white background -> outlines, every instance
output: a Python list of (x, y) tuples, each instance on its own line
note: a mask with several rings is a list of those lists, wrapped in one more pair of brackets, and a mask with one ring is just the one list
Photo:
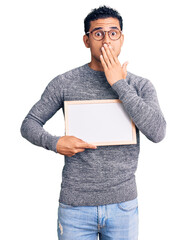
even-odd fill
[[(0, 8), (1, 38), (0, 60), (1, 98), (1, 125), (0, 200), (0, 238), (4, 240), (10, 239), (45, 240), (57, 239), (57, 212), (62, 168), (65, 160), (63, 156), (33, 145), (21, 137), (20, 128), (22, 121), (34, 103), (38, 101), (48, 82), (59, 74), (84, 64), (90, 61), (90, 51), (84, 45), (82, 39), (84, 32), (83, 20), (92, 8), (105, 4), (118, 10), (123, 18), (125, 40), (120, 57), (120, 62), (129, 61), (128, 71), (149, 79), (154, 85), (157, 91), (159, 101), (167, 122), (167, 134), (165, 139), (157, 144), (151, 142), (141, 134), (141, 149), (138, 167), (136, 174), (138, 188), (140, 227), (139, 240), (186, 239), (185, 225), (186, 203), (185, 185), (186, 181), (185, 155), (185, 61), (186, 47), (185, 24), (186, 19), (185, 14), (184, 1), (158, 0), (131, 0), (117, 1), (109, 0), (105, 1), (95, 0), (91, 2), (87, 1), (34, 0), (30, 1), (1, 1)], [(64, 121), (61, 109), (44, 127), (51, 133), (58, 135), (64, 135)]]

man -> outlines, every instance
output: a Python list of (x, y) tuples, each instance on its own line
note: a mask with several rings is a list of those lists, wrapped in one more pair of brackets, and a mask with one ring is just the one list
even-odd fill
[[(93, 9), (84, 20), (85, 32), (83, 39), (85, 46), (91, 50), (91, 62), (60, 75), (54, 78), (48, 85), (42, 95), (40, 100), (34, 105), (23, 121), (21, 129), (22, 136), (34, 144), (63, 155), (65, 155), (65, 164), (63, 170), (58, 212), (58, 238), (67, 240), (74, 239), (78, 240), (97, 239), (98, 233), (101, 239), (114, 239), (133, 240), (138, 238), (138, 208), (137, 191), (135, 177), (135, 172), (137, 168), (140, 141), (139, 130), (149, 139), (154, 142), (159, 142), (165, 137), (166, 122), (160, 109), (155, 89), (149, 80), (126, 71), (127, 61), (122, 66), (118, 59), (124, 40), (122, 19), (118, 12), (111, 8), (104, 6), (97, 9)], [(131, 145), (94, 146), (74, 136), (63, 136), (61, 137), (53, 136), (44, 130), (43, 126), (61, 107), (64, 111), (64, 101), (83, 100), (92, 100), (95, 99), (120, 99), (124, 107), (132, 119), (136, 126), (137, 144)]]

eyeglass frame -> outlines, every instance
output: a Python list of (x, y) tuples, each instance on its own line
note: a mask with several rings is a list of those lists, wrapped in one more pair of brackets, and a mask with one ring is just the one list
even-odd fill
[(87, 35), (91, 33), (92, 35), (92, 32), (99, 30), (103, 31), (104, 33), (104, 35), (102, 39), (98, 40), (93, 37), (95, 39), (93, 40), (99, 41), (103, 40), (105, 36), (105, 33), (108, 32), (108, 35), (111, 40), (115, 41), (121, 38), (122, 32), (122, 31), (117, 28), (115, 29), (117, 30), (120, 32), (120, 37), (119, 38), (114, 40), (114, 39), (111, 38), (109, 33), (111, 30), (115, 30), (113, 29), (111, 29), (107, 31), (105, 31), (101, 29), (94, 29), (90, 32), (86, 32), (86, 36)]

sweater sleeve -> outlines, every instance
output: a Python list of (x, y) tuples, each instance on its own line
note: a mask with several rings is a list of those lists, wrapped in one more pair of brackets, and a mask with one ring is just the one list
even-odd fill
[(112, 87), (118, 94), (119, 98), (122, 102), (126, 110), (135, 124), (138, 129), (150, 140), (156, 143), (160, 142), (165, 137), (166, 129), (166, 122), (160, 108), (159, 103), (157, 97), (156, 91), (152, 83), (148, 79), (144, 79), (142, 87), (140, 85), (139, 93), (126, 82), (123, 78), (112, 85)]
[(57, 142), (60, 137), (61, 136), (54, 136), (47, 132), (43, 127), (43, 126), (46, 122), (48, 120), (62, 107), (63, 101), (63, 95), (61, 89), (60, 83), (59, 82), (60, 76), (57, 76), (49, 83), (42, 94), (40, 99), (31, 109), (23, 121), (21, 127), (21, 135), (29, 141), (35, 145), (42, 147), (48, 150), (51, 150), (57, 153), (56, 146)]

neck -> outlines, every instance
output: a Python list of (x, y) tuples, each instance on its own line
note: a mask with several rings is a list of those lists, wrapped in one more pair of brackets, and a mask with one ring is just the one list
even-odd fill
[(91, 59), (91, 62), (88, 64), (90, 68), (91, 68), (96, 71), (103, 71), (104, 72), (103, 66), (102, 65), (100, 61), (99, 59), (99, 61), (97, 60)]

